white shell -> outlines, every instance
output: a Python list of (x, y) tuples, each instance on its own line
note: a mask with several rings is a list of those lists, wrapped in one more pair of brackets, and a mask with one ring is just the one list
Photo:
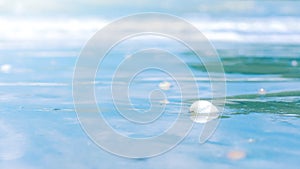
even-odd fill
[(214, 106), (211, 102), (203, 100), (200, 100), (193, 103), (190, 108), (191, 118), (194, 122), (199, 123), (206, 123), (210, 121), (219, 117), (219, 111), (216, 106)]

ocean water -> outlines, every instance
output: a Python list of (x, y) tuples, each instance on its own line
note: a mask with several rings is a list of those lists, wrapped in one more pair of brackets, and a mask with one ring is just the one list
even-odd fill
[[(130, 159), (119, 157), (102, 150), (90, 139), (81, 127), (74, 108), (72, 93), (72, 79), (77, 59), (83, 46), (92, 35), (110, 21), (98, 19), (70, 19), (52, 20), (30, 19), (24, 20), (1, 18), (0, 22), (4, 25), (1, 29), (0, 50), (0, 169), (71, 168), (85, 169), (101, 168), (165, 168), (297, 168), (299, 164), (300, 150), (300, 47), (300, 32), (299, 17), (268, 17), (222, 18), (217, 20), (208, 18), (186, 18), (193, 24), (208, 38), (215, 47), (223, 64), (226, 80), (226, 102), (219, 126), (209, 140), (204, 144), (200, 144), (198, 140), (203, 124), (196, 124), (186, 138), (172, 150), (152, 158)], [(102, 65), (101, 70), (97, 75), (95, 81), (96, 98), (100, 101), (99, 105), (105, 112), (104, 117), (118, 133), (131, 137), (150, 137), (161, 133), (169, 127), (178, 115), (179, 102), (186, 110), (194, 100), (202, 99), (209, 100), (211, 96), (210, 79), (204, 66), (188, 51), (175, 42), (162, 38), (148, 37), (144, 39), (138, 38), (121, 44), (112, 50)], [(119, 63), (132, 52), (144, 47), (161, 48), (171, 51), (183, 60), (195, 74), (200, 93), (200, 98), (193, 98), (193, 90), (186, 100), (181, 100), (177, 85), (165, 73), (154, 71), (145, 72), (134, 79), (130, 89), (133, 108), (142, 110), (149, 108), (149, 90), (157, 88), (158, 84), (166, 80), (172, 83), (173, 87), (165, 93), (170, 103), (166, 105), (166, 114), (155, 123), (143, 127), (126, 122), (114, 108), (112, 100), (107, 98), (110, 94), (111, 76)], [(172, 61), (158, 58), (160, 62), (167, 62), (176, 71)], [(187, 78), (182, 86), (187, 87), (194, 81)], [(221, 72), (209, 72), (216, 75)]]

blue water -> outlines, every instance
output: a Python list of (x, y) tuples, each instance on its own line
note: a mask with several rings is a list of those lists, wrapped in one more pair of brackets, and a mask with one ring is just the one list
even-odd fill
[[(237, 12), (232, 12), (222, 18), (220, 13), (211, 12), (211, 16), (199, 16), (194, 13), (187, 15), (181, 15), (194, 24), (211, 40), (223, 63), (226, 79), (226, 104), (217, 130), (205, 144), (200, 144), (198, 140), (203, 124), (196, 124), (186, 138), (177, 146), (168, 152), (152, 158), (130, 159), (119, 157), (102, 150), (88, 137), (81, 127), (74, 108), (72, 93), (72, 78), (77, 58), (86, 41), (101, 27), (111, 20), (94, 17), (86, 19), (52, 19), (44, 20), (40, 18), (19, 19), (1, 17), (0, 22), (7, 23), (0, 39), (0, 129), (0, 169), (42, 169), (63, 168), (69, 169), (118, 168), (194, 168), (298, 168), (300, 153), (300, 50), (299, 12), (290, 8), (288, 16), (288, 8), (272, 15), (275, 9), (280, 8), (281, 3), (261, 2), (254, 5), (267, 9), (251, 15), (251, 10), (244, 12), (238, 17), (233, 17)], [(119, 62), (135, 50), (146, 46), (164, 48), (179, 56), (197, 76), (201, 99), (211, 99), (210, 80), (202, 64), (188, 51), (180, 47), (180, 44), (160, 39), (146, 39), (121, 44), (110, 53), (102, 66), (103, 70), (97, 74), (95, 86), (96, 98), (102, 102), (100, 105), (105, 112), (104, 116), (114, 129), (121, 134), (131, 137), (150, 137), (160, 134), (170, 126), (177, 117), (180, 99), (177, 87), (166, 75), (160, 72), (149, 72), (136, 77), (132, 87), (132, 102), (135, 109), (149, 109), (148, 96), (149, 90), (156, 88), (159, 83), (167, 79), (173, 84), (173, 90), (165, 91), (170, 103), (166, 107), (166, 114), (154, 124), (141, 127), (127, 122), (121, 117), (113, 106), (112, 100), (108, 98), (110, 94), (111, 76)], [(192, 102), (200, 98), (190, 97), (182, 103), (187, 110)], [(236, 158), (229, 156), (233, 152), (242, 153), (242, 157)], [(186, 79), (184, 86), (189, 88), (192, 82)], [(260, 96), (259, 89), (264, 89), (267, 93)], [(172, 68), (172, 60), (161, 60), (169, 63)], [(25, 27), (15, 27), (22, 22)], [(289, 2), (290, 7), (297, 2)], [(9, 65), (7, 70), (3, 65)]]
[[(72, 75), (76, 57), (37, 57), (23, 56), (11, 58), (1, 58), (2, 62), (12, 64), (12, 72), (1, 74), (0, 110), (1, 114), (0, 127), (1, 137), (0, 148), (1, 168), (48, 168), (118, 168), (125, 165), (129, 168), (208, 168), (281, 168), (285, 167), (296, 168), (299, 163), (300, 147), (299, 117), (300, 89), (298, 73), (299, 66), (293, 67), (289, 64), (293, 59), (299, 61), (296, 57), (275, 56), (268, 60), (263, 69), (279, 63), (285, 67), (271, 67), (270, 73), (251, 73), (253, 65), (247, 62), (255, 62), (263, 64), (261, 56), (223, 56), (224, 67), (226, 72), (226, 63), (241, 62), (248, 65), (247, 70), (240, 71), (231, 66), (232, 72), (226, 74), (227, 80), (227, 102), (221, 122), (213, 136), (204, 145), (197, 142), (202, 125), (196, 125), (186, 139), (174, 149), (157, 157), (137, 160), (121, 158), (106, 152), (95, 145), (87, 136), (81, 128), (74, 110), (72, 95)], [(137, 135), (148, 136), (154, 135), (163, 131), (161, 128), (167, 127), (176, 116), (175, 105), (170, 104), (169, 111), (174, 112), (169, 118), (165, 118), (156, 125), (141, 131), (136, 128), (113, 118), (119, 118), (112, 115), (106, 115), (116, 130), (126, 135), (133, 136)], [(235, 151), (243, 151), (247, 155), (239, 160), (232, 160), (227, 157), (228, 152)], [(151, 87), (156, 85), (160, 80), (148, 80), (142, 85)], [(141, 94), (133, 103), (147, 107)], [(105, 78), (99, 78), (97, 88), (108, 86), (105, 82)], [(199, 80), (199, 84), (203, 90), (209, 89), (208, 82)], [(257, 93), (260, 88), (264, 88), (268, 93), (261, 98)], [(113, 110), (109, 101), (105, 109), (109, 111)], [(181, 52), (182, 57), (189, 57), (187, 53)], [(279, 71), (286, 68), (290, 70), (283, 73)], [(234, 50), (228, 49), (222, 53), (229, 53)], [(194, 67), (195, 71), (201, 73), (201, 69)], [(290, 74), (296, 77), (285, 76)], [(23, 71), (13, 71), (18, 69)]]

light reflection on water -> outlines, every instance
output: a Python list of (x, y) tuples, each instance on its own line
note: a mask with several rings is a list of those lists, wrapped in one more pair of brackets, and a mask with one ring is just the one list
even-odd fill
[[(125, 165), (129, 168), (233, 168), (259, 168), (257, 164), (263, 168), (281, 168), (286, 167), (293, 168), (299, 164), (300, 146), (299, 118), (300, 94), (299, 60), (299, 45), (275, 44), (254, 45), (250, 44), (238, 45), (237, 49), (229, 48), (230, 44), (215, 44), (222, 59), (227, 79), (227, 102), (221, 123), (213, 136), (206, 144), (200, 145), (198, 141), (199, 134), (203, 126), (200, 124), (196, 124), (190, 134), (179, 146), (167, 153), (154, 158), (133, 160), (116, 157), (98, 148), (85, 134), (81, 128), (74, 110), (72, 95), (72, 78), (76, 57), (72, 56), (80, 48), (56, 49), (51, 49), (53, 56), (36, 57), (41, 53), (34, 50), (28, 53), (22, 53), (26, 56), (1, 57), (0, 90), (0, 168), (40, 168), (38, 166), (46, 166), (43, 168), (100, 168), (118, 168)], [(180, 99), (174, 87), (166, 91), (168, 97), (167, 112), (156, 125), (151, 125), (141, 128), (125, 121), (118, 116), (110, 100), (102, 97), (110, 93), (107, 89), (111, 84), (109, 76), (98, 76), (95, 82), (97, 96), (105, 101), (100, 105), (105, 112), (104, 116), (114, 129), (125, 135), (133, 137), (148, 137), (159, 134), (167, 128), (177, 116), (177, 110), (180, 105)], [(188, 53), (179, 50), (175, 53), (184, 59), (195, 73), (202, 99), (207, 99), (211, 97), (209, 80), (219, 80), (217, 79), (209, 79), (202, 66)], [(150, 73), (147, 77), (142, 77), (136, 81), (137, 89), (132, 102), (140, 109), (147, 108), (147, 100), (144, 96), (145, 88), (158, 87), (160, 82), (171, 79)], [(183, 107), (188, 110), (191, 103), (200, 98), (190, 98), (183, 101)], [(110, 65), (116, 64), (113, 57), (106, 66), (104, 74), (112, 72)], [(191, 79), (182, 78), (185, 87), (189, 87)], [(259, 96), (258, 92), (262, 87), (267, 93)], [(6, 51), (8, 56), (15, 54), (10, 51)], [(242, 151), (241, 159), (232, 156), (238, 156)], [(121, 49), (115, 55), (125, 52)], [(0, 55), (6, 55), (3, 51)]]
[[(178, 147), (163, 155), (149, 159), (133, 160), (125, 159), (113, 156), (96, 147), (81, 130), (74, 111), (72, 101), (70, 75), (71, 68), (74, 58), (63, 58), (57, 59), (57, 67), (53, 68), (49, 67), (44, 70), (41, 65), (35, 66), (37, 59), (31, 62), (30, 58), (26, 58), (26, 62), (35, 70), (30, 73), (37, 76), (31, 79), (20, 77), (22, 73), (10, 73), (10, 77), (7, 81), (6, 74), (1, 76), (2, 80), (0, 97), (1, 111), (1, 121), (7, 123), (14, 128), (20, 129), (17, 133), (13, 131), (0, 138), (1, 147), (0, 152), (1, 168), (16, 167), (26, 167), (44, 165), (48, 168), (58, 167), (71, 168), (92, 168), (100, 165), (104, 167), (118, 167), (125, 165), (135, 168), (167, 168), (180, 167), (185, 168), (189, 167), (230, 168), (234, 166), (247, 167), (257, 167), (257, 163), (274, 168), (281, 168), (286, 165), (292, 167), (298, 163), (299, 149), (299, 141), (300, 135), (298, 130), (300, 126), (299, 115), (299, 80), (294, 78), (280, 78), (281, 75), (272, 75), (275, 81), (262, 77), (252, 81), (247, 79), (259, 77), (251, 74), (228, 74), (229, 80), (227, 88), (229, 97), (227, 106), (220, 125), (211, 139), (204, 145), (198, 144), (198, 137), (202, 125), (196, 125), (189, 135)], [(161, 120), (159, 125), (151, 126), (140, 132), (134, 127), (121, 122), (118, 118), (108, 113), (111, 108), (109, 100), (104, 108), (108, 111), (104, 116), (112, 121), (117, 131), (134, 137), (154, 135), (161, 132), (161, 126), (168, 127), (171, 118), (176, 117), (176, 113), (168, 113), (167, 118)], [(228, 159), (228, 155), (232, 150), (245, 152), (245, 157), (239, 160)], [(200, 78), (198, 82), (204, 91), (209, 88), (209, 83)], [(257, 94), (257, 90), (263, 87), (269, 92), (262, 98)], [(39, 58), (41, 64), (48, 65), (54, 58)], [(146, 79), (145, 85), (157, 85), (160, 80)], [(175, 108), (176, 97), (172, 97), (169, 105), (171, 110)], [(104, 80), (98, 79), (99, 83), (95, 85), (100, 88), (107, 85)], [(145, 102), (139, 96), (134, 103)], [(284, 163), (278, 165), (278, 160), (284, 159)], [(9, 131), (1, 127), (1, 133)], [(191, 101), (187, 101), (184, 106), (188, 107)], [(17, 65), (12, 60), (11, 65)], [(112, 164), (107, 161), (114, 161)], [(50, 79), (55, 79), (53, 83)], [(295, 92), (285, 92), (291, 90)]]

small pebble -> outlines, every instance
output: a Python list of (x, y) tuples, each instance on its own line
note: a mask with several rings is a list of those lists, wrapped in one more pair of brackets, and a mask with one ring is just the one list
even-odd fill
[(163, 82), (162, 81), (159, 85), (159, 88), (163, 90), (169, 90), (171, 86), (171, 83), (170, 83), (166, 81)]
[(245, 158), (246, 156), (246, 152), (242, 150), (231, 150), (233, 151), (229, 151), (227, 154), (227, 158), (231, 160), (240, 160)]

